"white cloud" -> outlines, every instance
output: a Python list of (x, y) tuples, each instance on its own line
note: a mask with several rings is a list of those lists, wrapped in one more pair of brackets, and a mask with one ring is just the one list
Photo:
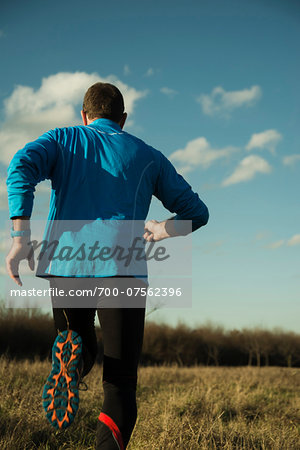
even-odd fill
[(255, 240), (258, 241), (265, 239), (267, 236), (268, 238), (269, 232), (265, 231), (259, 231), (261, 232), (257, 232), (255, 236)]
[(176, 90), (166, 87), (162, 87), (160, 90), (160, 92), (172, 98), (173, 97), (178, 93)]
[(226, 186), (233, 184), (250, 180), (258, 173), (262, 173), (266, 174), (271, 172), (271, 167), (268, 162), (264, 159), (256, 155), (250, 155), (252, 156), (245, 157), (239, 164), (236, 168), (232, 175), (225, 179), (221, 185)]
[(95, 73), (90, 74), (83, 72), (76, 72), (74, 73), (58, 73), (42, 79), (41, 87), (35, 90), (31, 87), (25, 86), (16, 86), (12, 94), (4, 102), (5, 119), (0, 129), (0, 146), (1, 150), (0, 159), (3, 163), (8, 163), (15, 152), (22, 147), (28, 142), (36, 138), (41, 134), (51, 128), (76, 125), (80, 124), (80, 120), (79, 111), (81, 107), (84, 94), (88, 87), (97, 81), (108, 82), (114, 84), (120, 89), (124, 96), (126, 110), (129, 114), (133, 113), (136, 102), (147, 94), (145, 91), (139, 91), (134, 88), (127, 85), (112, 75), (104, 78)]
[(131, 71), (129, 65), (126, 64), (124, 67), (124, 75), (126, 76), (131, 74)]
[(300, 245), (300, 234), (297, 234), (295, 235), (287, 241), (287, 245), (290, 246)]
[(262, 94), (262, 89), (258, 86), (253, 86), (250, 88), (237, 91), (226, 91), (220, 86), (214, 88), (210, 94), (203, 94), (196, 100), (201, 104), (203, 113), (207, 115), (213, 116), (218, 114), (228, 116), (230, 112), (237, 108), (244, 106), (251, 106), (255, 104), (260, 98)]
[(276, 249), (284, 245), (285, 241), (284, 240), (280, 240), (275, 242), (274, 242), (268, 245), (267, 248), (272, 249)]
[(296, 163), (300, 161), (300, 154), (291, 154), (293, 155), (289, 155), (283, 158), (283, 164), (288, 166), (292, 166)]
[(281, 240), (271, 243), (266, 246), (269, 249), (276, 249), (283, 246), (293, 246), (300, 245), (300, 234), (296, 234), (289, 239), (287, 240)]
[(150, 77), (154, 75), (154, 70), (151, 66), (150, 69), (149, 67), (145, 74), (146, 77)]
[(216, 149), (212, 148), (209, 142), (203, 137), (199, 137), (187, 143), (184, 149), (180, 149), (172, 153), (169, 157), (172, 161), (179, 163), (180, 166), (178, 170), (182, 173), (187, 173), (197, 168), (198, 165), (205, 169), (209, 167), (212, 163), (219, 159), (230, 156), (234, 150), (237, 150), (233, 147), (227, 147), (220, 149)]
[(6, 182), (4, 179), (0, 179), (0, 210), (8, 210), (7, 192), (6, 187)]
[(255, 148), (264, 149), (266, 149), (274, 153), (277, 145), (282, 138), (282, 136), (277, 130), (273, 129), (270, 129), (260, 133), (254, 133), (251, 137), (246, 147), (246, 150), (251, 150)]

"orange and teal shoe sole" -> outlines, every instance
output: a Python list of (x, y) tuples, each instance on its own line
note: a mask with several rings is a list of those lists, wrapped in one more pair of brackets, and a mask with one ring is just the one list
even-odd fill
[(52, 369), (44, 387), (42, 399), (43, 399), (43, 407), (46, 413), (46, 417), (52, 426), (57, 429), (63, 429), (68, 427), (73, 421), (79, 406), (78, 381), (79, 375), (79, 365), (81, 360), (82, 350), (82, 341), (80, 336), (75, 332), (71, 330), (65, 330), (58, 335), (53, 345), (52, 352)]

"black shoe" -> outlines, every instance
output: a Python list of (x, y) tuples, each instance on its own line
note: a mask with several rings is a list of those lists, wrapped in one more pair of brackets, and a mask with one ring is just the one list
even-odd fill
[(101, 413), (97, 424), (96, 435), (96, 445), (95, 450), (125, 450), (121, 433), (120, 433), (119, 429), (115, 423), (110, 417), (103, 413)]

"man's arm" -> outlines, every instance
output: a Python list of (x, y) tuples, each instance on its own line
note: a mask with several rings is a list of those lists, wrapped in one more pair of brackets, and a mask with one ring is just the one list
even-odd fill
[(30, 240), (30, 218), (26, 216), (20, 217), (14, 217), (12, 221), (13, 222), (12, 229), (12, 235), (14, 234), (12, 246), (6, 258), (6, 265), (8, 274), (19, 286), (23, 286), (19, 276), (19, 265), (21, 260), (27, 259), (29, 267), (33, 272), (34, 268), (34, 258), (32, 248), (33, 247), (29, 244)]
[(167, 220), (160, 222), (153, 220), (148, 221), (145, 226), (145, 233), (143, 237), (148, 241), (157, 241), (171, 237), (178, 236), (183, 236), (205, 225), (208, 221), (209, 215), (208, 208), (195, 192), (192, 191), (191, 187), (182, 176), (177, 173), (174, 167), (168, 159), (162, 153), (157, 152), (160, 156), (160, 170), (156, 182), (156, 186), (154, 194), (170, 212), (176, 213), (175, 216)]
[(8, 254), (6, 260), (7, 271), (10, 277), (20, 286), (22, 285), (19, 275), (19, 265), (21, 260), (27, 260), (31, 270), (34, 270), (34, 261), (32, 248), (29, 244), (30, 240), (30, 218), (33, 206), (34, 194), (36, 184), (45, 179), (50, 178), (57, 156), (57, 148), (53, 131), (46, 133), (35, 141), (26, 145), (23, 149), (17, 152), (10, 163), (8, 170), (7, 187), (10, 218), (12, 219), (12, 236), (13, 240), (11, 249)]
[(7, 187), (10, 218), (17, 217), (30, 217), (32, 212), (35, 188), (38, 183), (48, 178), (51, 178), (51, 173), (55, 164), (57, 156), (57, 146), (55, 138), (55, 130), (46, 133), (33, 142), (29, 143), (15, 154), (8, 168)]

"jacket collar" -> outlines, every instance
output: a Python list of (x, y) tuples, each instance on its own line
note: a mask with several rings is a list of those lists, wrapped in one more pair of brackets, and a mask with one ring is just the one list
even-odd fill
[(100, 118), (95, 120), (88, 125), (90, 127), (106, 127), (114, 129), (118, 131), (122, 131), (122, 130), (119, 124), (109, 119), (104, 118)]

